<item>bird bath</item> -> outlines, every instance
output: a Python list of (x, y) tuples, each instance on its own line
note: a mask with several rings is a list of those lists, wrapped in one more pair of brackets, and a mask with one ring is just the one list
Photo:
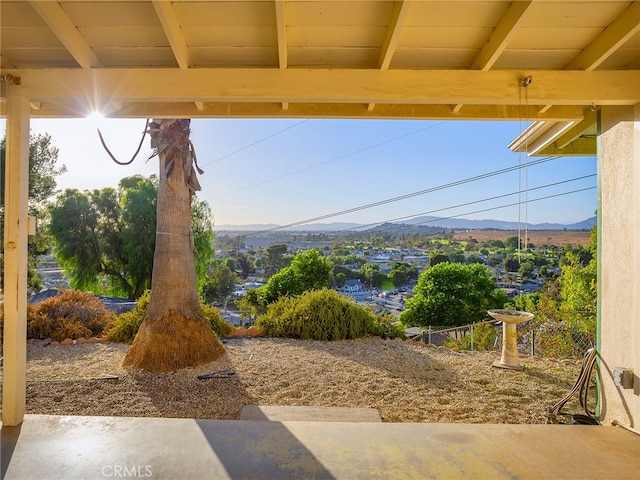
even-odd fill
[(533, 319), (534, 315), (531, 313), (514, 310), (506, 310), (498, 309), (496, 310), (488, 310), (488, 314), (495, 319), (503, 322), (503, 337), (501, 358), (493, 363), (493, 367), (520, 371), (524, 369), (519, 362), (517, 349), (516, 330), (516, 324), (524, 322)]

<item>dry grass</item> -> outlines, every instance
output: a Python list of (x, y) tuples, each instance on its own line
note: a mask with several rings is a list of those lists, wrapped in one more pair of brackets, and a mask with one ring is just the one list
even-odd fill
[[(246, 338), (226, 341), (227, 356), (200, 368), (170, 373), (151, 373), (122, 369), (121, 363), (128, 346), (114, 343), (75, 345), (63, 347), (28, 347), (27, 413), (82, 415), (151, 416), (221, 419), (238, 419), (243, 406), (249, 404), (371, 407), (379, 410), (383, 420), (389, 422), (546, 423), (546, 409), (569, 391), (579, 372), (579, 362), (534, 358), (521, 359), (527, 367), (523, 373), (490, 368), (496, 354), (484, 352), (459, 353), (412, 342), (374, 338), (333, 342), (304, 341), (288, 339)], [(235, 374), (200, 381), (196, 376), (227, 369)], [(579, 413), (579, 407), (572, 401), (566, 410)], [(106, 375), (117, 375), (118, 379), (98, 379)]]
[[(528, 230), (529, 242), (533, 244), (537, 247), (544, 245), (553, 245), (559, 247), (563, 247), (567, 245), (577, 246), (588, 245), (590, 241), (590, 231), (538, 230)], [(499, 240), (503, 241), (510, 237), (518, 236), (518, 231), (500, 230), (470, 230), (466, 231), (457, 231), (454, 235), (455, 240), (469, 240), (470, 237), (481, 243), (490, 240)]]

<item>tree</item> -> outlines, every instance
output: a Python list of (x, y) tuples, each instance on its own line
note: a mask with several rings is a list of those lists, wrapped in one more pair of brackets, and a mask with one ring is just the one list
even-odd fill
[(260, 287), (258, 295), (260, 304), (265, 306), (275, 301), (282, 296), (294, 296), (310, 290), (316, 290), (328, 287), (332, 277), (332, 268), (330, 262), (316, 250), (309, 250), (309, 251), (297, 254), (294, 258), (290, 266), (284, 268), (270, 278), (268, 282), (262, 287)]
[(191, 200), (191, 226), (195, 258), (196, 279), (198, 292), (201, 292), (207, 279), (207, 273), (211, 263), (214, 251), (215, 234), (213, 228), (213, 215), (209, 205), (206, 201), (198, 199), (194, 194)]
[(201, 309), (196, 282), (193, 233), (191, 227), (192, 210), (191, 205), (192, 197), (200, 188), (196, 175), (197, 166), (193, 146), (189, 139), (189, 119), (167, 119), (150, 122), (148, 131), (151, 137), (151, 145), (159, 159), (159, 179), (157, 203), (156, 243), (154, 255), (150, 305), (131, 347), (124, 358), (123, 365), (153, 371), (166, 371), (195, 366), (210, 362), (224, 355), (224, 349), (213, 332)]
[[(36, 217), (40, 225), (47, 225), (47, 208), (50, 199), (56, 191), (56, 177), (66, 172), (66, 167), (57, 165), (59, 150), (52, 145), (51, 135), (47, 134), (30, 135), (29, 144), (29, 188), (28, 209), (29, 215)], [(38, 228), (35, 235), (28, 237), (28, 290), (33, 291), (39, 291), (42, 287), (42, 280), (37, 270), (38, 258), (50, 250), (52, 241), (46, 228)], [(3, 241), (5, 187), (4, 181), (5, 175), (6, 136), (0, 143), (0, 241)], [(0, 261), (0, 278), (4, 278), (3, 271), (3, 263)]]
[(392, 282), (394, 286), (398, 286), (408, 282), (411, 279), (416, 279), (418, 276), (418, 271), (416, 267), (412, 267), (411, 265), (405, 262), (395, 262), (392, 266), (390, 271), (388, 275), (388, 279)]
[(238, 278), (234, 271), (225, 263), (219, 263), (211, 268), (204, 286), (203, 293), (204, 299), (210, 302), (215, 301), (223, 302), (223, 311), (226, 311), (227, 303), (229, 298), (233, 292), (238, 282)]
[(437, 252), (436, 252), (430, 256), (429, 261), (429, 266), (432, 267), (440, 263), (449, 262), (450, 262), (450, 260), (449, 255), (443, 253)]
[(254, 263), (253, 259), (248, 253), (238, 255), (237, 260), (238, 266), (240, 270), (240, 274), (242, 278), (246, 279), (249, 275), (251, 273), (255, 270)]
[(266, 306), (260, 304), (259, 289), (247, 289), (246, 295), (237, 300), (236, 304), (240, 310), (240, 317), (243, 319), (247, 319), (251, 321), (255, 320), (257, 316), (266, 312)]
[(504, 247), (515, 249), (519, 248), (519, 244), (518, 237), (516, 236), (512, 236), (507, 238), (504, 242)]
[(532, 260), (525, 260), (520, 263), (518, 273), (524, 282), (528, 281), (531, 277), (535, 269), (535, 266)]
[(506, 271), (509, 272), (517, 272), (520, 268), (520, 263), (517, 258), (513, 257), (507, 257), (504, 261), (504, 266)]
[(386, 275), (382, 272), (380, 272), (380, 267), (376, 264), (367, 263), (362, 266), (360, 273), (361, 279), (365, 285), (369, 285), (371, 287), (382, 287), (388, 279)]
[[(157, 179), (154, 175), (148, 178), (136, 175), (121, 179), (117, 190), (112, 188), (83, 192), (73, 189), (68, 189), (60, 195), (52, 207), (50, 231), (56, 243), (56, 257), (70, 279), (71, 285), (77, 289), (135, 299), (139, 298), (151, 285), (151, 280), (155, 243), (157, 192)], [(205, 282), (207, 266), (211, 262), (213, 235), (210, 209), (206, 203), (194, 201), (192, 220), (193, 235), (196, 252), (196, 268), (199, 286)]]
[(505, 297), (496, 294), (492, 277), (486, 269), (480, 264), (467, 265), (445, 263), (435, 265), (421, 274), (415, 289), (416, 294), (405, 303), (405, 310), (401, 313), (400, 319), (404, 325), (426, 326), (431, 325), (456, 326), (470, 323), (487, 318), (487, 309), (503, 307), (498, 302)]
[(562, 274), (559, 280), (560, 284), (560, 293), (562, 300), (560, 309), (561, 317), (573, 327), (584, 333), (590, 334), (595, 342), (597, 321), (597, 236), (595, 226), (591, 233), (591, 240), (588, 250), (589, 256), (582, 255), (578, 252), (568, 252), (564, 264), (561, 268)]
[(51, 219), (50, 230), (56, 244), (56, 258), (69, 277), (71, 285), (77, 289), (109, 294), (135, 299), (142, 295), (150, 286), (154, 243), (156, 197), (157, 187), (155, 178), (133, 176), (122, 179), (118, 190), (111, 188), (81, 192), (75, 189), (68, 189), (59, 196), (51, 209)]
[(284, 256), (287, 252), (287, 246), (284, 244), (275, 244), (268, 247), (264, 266), (266, 275), (269, 277), (280, 271), (286, 264)]

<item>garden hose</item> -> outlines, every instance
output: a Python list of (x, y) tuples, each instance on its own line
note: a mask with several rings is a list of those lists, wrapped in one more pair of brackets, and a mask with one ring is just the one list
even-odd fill
[(560, 411), (563, 407), (570, 399), (574, 394), (578, 394), (580, 403), (587, 415), (574, 415), (574, 422), (581, 424), (599, 424), (595, 418), (595, 412), (589, 410), (587, 402), (590, 385), (593, 369), (596, 362), (597, 352), (594, 346), (585, 352), (580, 373), (576, 382), (568, 394), (549, 409), (548, 414), (548, 423), (559, 424), (558, 417)]

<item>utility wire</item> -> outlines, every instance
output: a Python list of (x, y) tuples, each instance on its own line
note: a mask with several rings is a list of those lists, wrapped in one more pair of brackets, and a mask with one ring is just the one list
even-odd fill
[[(443, 220), (457, 218), (462, 216), (475, 214), (515, 206), (521, 202), (515, 202), (513, 203), (507, 204), (499, 206), (468, 212), (463, 213), (446, 217), (443, 217), (422, 222), (414, 224), (411, 226), (420, 225), (425, 225), (425, 224)], [(529, 203), (572, 194), (590, 190), (597, 188), (596, 186), (591, 186), (580, 189), (546, 196), (528, 200)]]
[[(536, 187), (530, 188), (524, 191), (518, 190), (518, 191), (486, 198), (468, 202), (424, 212), (388, 219), (364, 225), (360, 225), (350, 228), (336, 231), (335, 233), (343, 233), (349, 231), (354, 231), (359, 229), (363, 229), (391, 222), (413, 218), (424, 215), (432, 214), (438, 212), (485, 202), (515, 195), (520, 193), (529, 192), (576, 181), (596, 176), (598, 174), (590, 174), (583, 176), (556, 182)], [(419, 221), (418, 223), (405, 223), (405, 225), (420, 225)]]
[[(290, 223), (282, 226), (278, 226), (252, 233), (267, 233), (330, 218), (394, 202), (461, 185), (488, 178), (517, 170), (522, 167), (519, 165), (514, 166), (457, 181), (423, 190), (367, 204), (336, 212), (331, 213), (308, 219)], [(559, 158), (558, 156), (551, 156), (538, 159), (529, 163), (528, 166), (538, 165)]]
[(300, 125), (310, 120), (306, 119), (287, 127), (279, 131), (265, 137), (241, 148), (220, 157), (201, 166), (203, 167), (211, 165), (240, 152), (256, 145), (260, 143), (276, 136)]
[(244, 187), (219, 195), (213, 197), (215, 198), (221, 198), (259, 186), (278, 180), (292, 176), (330, 163), (374, 149), (386, 144), (391, 143), (396, 141), (446, 123), (442, 121), (414, 131), (395, 137), (373, 145), (345, 154), (339, 156), (326, 161), (311, 165), (301, 169), (297, 170)]

